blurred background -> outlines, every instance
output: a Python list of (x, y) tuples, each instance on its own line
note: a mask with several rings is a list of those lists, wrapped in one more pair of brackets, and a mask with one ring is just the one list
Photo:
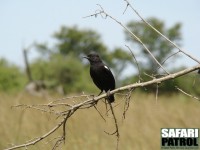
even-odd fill
[[(95, 4), (100, 4), (108, 13), (129, 27), (131, 31), (138, 35), (161, 63), (169, 56), (178, 51), (142, 23), (140, 19), (136, 16), (129, 7), (123, 15), (126, 6), (126, 2), (120, 0), (116, 1), (95, 1), (91, 2), (89, 1), (81, 2), (58, 0), (60, 1), (6, 1), (2, 0), (0, 7), (0, 16), (1, 20), (0, 29), (0, 37), (1, 41), (0, 50), (0, 67), (1, 75), (0, 80), (1, 84), (0, 91), (22, 90), (28, 82), (39, 80), (45, 82), (46, 87), (53, 90), (57, 87), (63, 89), (63, 93), (89, 91), (93, 90), (89, 81), (88, 72), (88, 63), (80, 57), (92, 51), (98, 52), (104, 60), (106, 64), (110, 66), (115, 75), (118, 86), (136, 81), (135, 76), (139, 76), (136, 64), (129, 50), (125, 45), (129, 46), (137, 59), (141, 70), (141, 74), (145, 72), (156, 75), (159, 71), (156, 65), (142, 47), (135, 41), (115, 22), (108, 18), (104, 20), (101, 16), (85, 18), (84, 17), (92, 14), (100, 8)], [(167, 7), (162, 7), (159, 1), (153, 0), (150, 4), (143, 1), (131, 1), (131, 3), (140, 14), (156, 28), (189, 53), (199, 59), (200, 57), (198, 39), (200, 33), (199, 26), (199, 11), (198, 7), (200, 2), (196, 0), (183, 2), (175, 1), (162, 2), (162, 5)], [(172, 71), (197, 64), (195, 62), (179, 53), (179, 54), (165, 62), (164, 65), (168, 70)], [(26, 67), (28, 61), (28, 73)], [(26, 55), (27, 61), (24, 60)], [(75, 67), (70, 66), (75, 65)]]
[[(112, 16), (128, 27), (131, 31), (137, 35), (152, 52), (159, 62), (171, 73), (182, 69), (196, 65), (197, 63), (180, 53), (178, 53), (169, 59), (167, 58), (178, 51), (143, 23), (129, 7), (125, 12), (126, 4), (123, 0), (112, 1), (98, 0), (80, 2), (70, 0), (66, 1), (62, 0), (53, 1), (53, 0), (44, 1), (34, 0), (27, 1), (23, 0), (0, 0), (0, 38), (1, 42), (0, 47), (0, 99), (1, 107), (0, 112), (2, 115), (0, 122), (2, 126), (0, 130), (1, 135), (4, 135), (5, 140), (0, 139), (0, 148), (4, 148), (14, 143), (21, 143), (44, 133), (50, 129), (54, 123), (49, 120), (50, 116), (46, 116), (42, 119), (30, 121), (29, 116), (39, 115), (34, 111), (29, 114), (21, 110), (10, 109), (11, 106), (20, 103), (43, 103), (48, 102), (48, 97), (54, 97), (84, 93), (96, 94), (100, 91), (93, 84), (89, 74), (89, 66), (87, 61), (81, 58), (92, 51), (96, 51), (111, 69), (116, 79), (117, 87), (141, 81), (146, 81), (151, 80), (151, 76), (157, 77), (158, 75), (164, 73), (145, 51), (143, 47), (134, 40), (130, 36), (121, 26), (109, 18), (103, 18), (100, 16), (83, 18), (86, 16), (93, 14), (101, 8), (95, 4), (99, 4)], [(200, 96), (200, 76), (196, 71), (185, 76), (162, 83), (159, 86), (160, 103), (158, 104), (154, 101), (155, 97), (156, 85), (138, 89), (133, 97), (128, 117), (122, 127), (122, 140), (121, 148), (130, 149), (134, 148), (141, 149), (147, 149), (149, 145), (145, 145), (145, 140), (149, 140), (156, 133), (156, 140), (151, 140), (149, 146), (153, 149), (159, 149), (159, 132), (161, 127), (200, 127), (200, 119), (193, 115), (199, 113), (199, 102), (177, 93), (176, 86), (193, 95)], [(134, 8), (152, 25), (171, 40), (197, 59), (200, 59), (199, 47), (200, 23), (200, 11), (199, 7), (200, 3), (198, 0), (184, 1), (164, 1), (152, 0), (151, 2), (141, 1), (130, 1)], [(103, 122), (98, 122), (98, 124), (91, 123), (90, 126), (95, 126), (88, 135), (84, 134), (87, 137), (82, 138), (81, 132), (86, 129), (80, 128), (80, 132), (72, 133), (78, 128), (76, 123), (83, 123), (87, 126), (84, 116), (91, 113), (79, 114), (75, 120), (69, 125), (69, 129), (72, 135), (71, 143), (69, 148), (75, 149), (81, 145), (85, 148), (99, 149), (114, 148), (112, 144), (101, 139), (112, 140), (114, 139), (104, 134), (103, 130), (107, 128)], [(137, 64), (129, 51), (125, 44), (131, 49), (137, 59)], [(91, 120), (86, 120), (90, 122), (100, 116), (91, 115)], [(119, 114), (123, 113), (120, 107), (115, 109)], [(52, 122), (47, 126), (40, 122)], [(35, 123), (39, 124), (36, 129), (32, 130)], [(117, 103), (122, 101), (123, 97), (119, 97)], [(104, 111), (104, 105), (98, 107)], [(150, 123), (149, 127), (144, 126), (148, 122)], [(95, 127), (100, 124), (104, 124), (98, 128)], [(84, 142), (89, 138), (90, 142)], [(150, 118), (147, 114), (152, 113)], [(134, 133), (128, 132), (130, 129)], [(28, 131), (29, 135), (24, 135)], [(173, 121), (167, 122), (172, 118)], [(95, 137), (93, 134), (99, 134)]]

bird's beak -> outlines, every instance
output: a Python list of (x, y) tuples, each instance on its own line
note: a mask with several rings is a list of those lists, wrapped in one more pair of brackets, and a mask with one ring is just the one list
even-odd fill
[(85, 56), (81, 57), (84, 58), (85, 58), (89, 60), (89, 57)]

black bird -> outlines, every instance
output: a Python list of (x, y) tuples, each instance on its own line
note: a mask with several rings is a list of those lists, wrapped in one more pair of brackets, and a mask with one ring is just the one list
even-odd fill
[[(90, 64), (90, 75), (94, 83), (101, 91), (99, 94), (100, 95), (103, 91), (108, 92), (115, 89), (115, 80), (113, 75), (111, 71), (102, 61), (98, 54), (94, 53), (90, 53), (87, 57), (83, 57), (89, 60)], [(111, 103), (115, 101), (113, 93), (112, 95), (108, 95), (108, 99), (107, 99), (109, 103)]]

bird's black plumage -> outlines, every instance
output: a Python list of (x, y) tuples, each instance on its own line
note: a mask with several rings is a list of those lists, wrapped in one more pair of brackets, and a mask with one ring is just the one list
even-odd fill
[[(104, 91), (107, 92), (115, 89), (115, 80), (113, 75), (111, 71), (102, 61), (98, 54), (94, 53), (90, 53), (92, 54), (87, 55), (87, 57), (83, 57), (88, 59), (90, 63), (90, 75), (92, 79), (95, 84), (101, 91), (99, 95)], [(112, 94), (108, 96), (108, 102), (110, 103), (114, 102), (114, 95)]]

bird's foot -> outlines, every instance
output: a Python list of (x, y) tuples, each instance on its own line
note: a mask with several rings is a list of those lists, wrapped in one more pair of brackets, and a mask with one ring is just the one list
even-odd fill
[(110, 91), (109, 89), (106, 93), (107, 95), (106, 99), (108, 100), (109, 103), (109, 98), (111, 94), (110, 95)]
[(94, 97), (95, 99), (95, 95), (91, 94), (93, 95), (89, 95), (92, 96), (94, 106), (95, 105), (97, 105), (98, 101), (95, 101)]
[(111, 95), (110, 92), (110, 90), (108, 90), (107, 93), (107, 98)]
[(98, 101), (94, 101), (94, 105), (97, 105)]
[(102, 89), (98, 95), (98, 97), (101, 93), (102, 95), (103, 90)]

